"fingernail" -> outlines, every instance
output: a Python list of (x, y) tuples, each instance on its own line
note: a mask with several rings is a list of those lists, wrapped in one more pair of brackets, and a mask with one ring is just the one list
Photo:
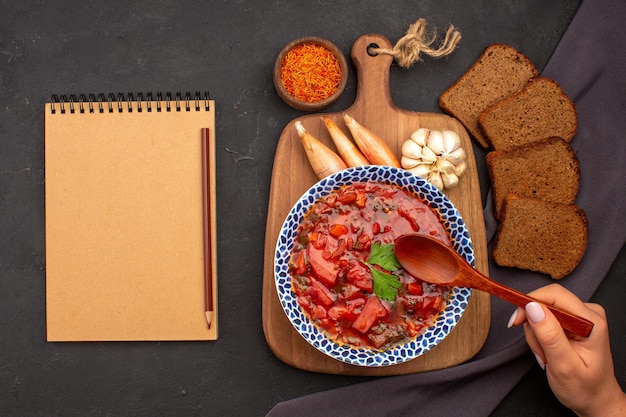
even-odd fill
[(535, 302), (529, 302), (525, 307), (526, 313), (529, 319), (534, 323), (538, 323), (542, 321), (545, 317), (545, 313), (542, 307), (539, 303)]
[(543, 360), (537, 353), (533, 352), (534, 356), (535, 356), (536, 360), (543, 371), (544, 369), (545, 371), (545, 364)]
[(507, 328), (511, 328), (513, 325), (515, 321), (518, 314), (518, 309), (516, 309), (511, 316), (508, 322), (507, 327)]

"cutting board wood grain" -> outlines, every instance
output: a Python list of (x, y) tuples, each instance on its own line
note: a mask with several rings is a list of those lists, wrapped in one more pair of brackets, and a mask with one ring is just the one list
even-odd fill
[[(487, 294), (473, 290), (467, 310), (451, 334), (436, 347), (425, 354), (403, 364), (373, 368), (361, 367), (340, 362), (318, 351), (302, 338), (288, 320), (279, 302), (273, 277), (273, 261), (277, 237), (283, 222), (292, 206), (308, 188), (318, 181), (308, 161), (295, 129), (295, 121), (301, 121), (307, 130), (334, 150), (332, 142), (321, 119), (322, 113), (304, 115), (293, 120), (284, 128), (277, 145), (272, 174), (266, 228), (264, 263), (262, 320), (266, 340), (273, 353), (283, 362), (300, 369), (323, 373), (372, 376), (395, 375), (421, 372), (449, 367), (467, 361), (479, 351), (485, 341), (490, 323), (490, 300)], [(388, 49), (392, 46), (385, 37), (378, 35), (364, 35), (355, 42), (351, 55), (358, 77), (356, 100), (345, 112), (386, 140), (399, 157), (402, 145), (412, 132), (421, 127), (440, 130), (453, 130), (459, 134), (467, 154), (467, 171), (461, 178), (458, 187), (445, 192), (467, 223), (474, 246), (476, 268), (488, 276), (487, 248), (478, 175), (470, 138), (462, 125), (455, 119), (443, 114), (408, 111), (395, 106), (390, 93), (389, 76), (393, 58), (388, 55), (371, 56), (367, 48), (372, 45)], [(342, 112), (323, 114), (331, 118), (347, 133)]]

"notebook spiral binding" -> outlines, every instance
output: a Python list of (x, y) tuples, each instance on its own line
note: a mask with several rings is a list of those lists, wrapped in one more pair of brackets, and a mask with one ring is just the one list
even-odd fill
[(143, 93), (139, 92), (136, 98), (132, 92), (127, 94), (121, 93), (116, 94), (112, 93), (106, 95), (102, 93), (97, 95), (93, 94), (88, 95), (83, 94), (66, 96), (53, 94), (51, 98), (52, 102), (51, 113), (55, 115), (57, 111), (55, 103), (59, 105), (59, 112), (64, 115), (68, 109), (71, 114), (76, 112), (83, 113), (87, 112), (92, 113), (99, 112), (120, 113), (125, 111), (130, 112), (134, 111), (133, 103), (135, 103), (137, 112), (145, 111), (150, 112), (154, 110), (158, 112), (164, 111), (190, 111), (194, 109), (198, 112), (203, 105), (206, 111), (210, 111), (210, 96), (208, 91), (203, 93), (197, 91), (193, 97), (191, 92), (186, 92), (183, 98), (182, 92), (176, 92), (173, 98), (172, 92), (166, 92), (164, 100), (162, 92), (157, 92), (155, 101), (151, 92), (147, 93), (145, 99)]

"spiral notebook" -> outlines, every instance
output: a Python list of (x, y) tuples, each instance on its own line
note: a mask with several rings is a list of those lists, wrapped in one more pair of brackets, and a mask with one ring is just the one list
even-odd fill
[[(66, 341), (215, 340), (217, 336), (217, 288), (215, 216), (215, 102), (206, 94), (169, 94), (150, 95), (54, 96), (45, 106), (46, 285), (47, 341)], [(208, 230), (208, 248), (204, 233)]]

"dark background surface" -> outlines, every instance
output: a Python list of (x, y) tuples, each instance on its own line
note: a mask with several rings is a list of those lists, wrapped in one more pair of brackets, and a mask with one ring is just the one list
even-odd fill
[[(0, 2), (0, 416), (262, 416), (278, 401), (366, 380), (362, 378), (308, 373), (289, 367), (275, 358), (265, 343), (261, 320), (264, 229), (275, 146), (285, 124), (302, 114), (282, 103), (271, 84), (274, 59), (285, 43), (308, 34), (330, 39), (348, 56), (353, 42), (364, 33), (380, 33), (395, 43), (418, 17), (427, 18), (431, 27), (445, 29), (451, 22), (464, 34), (460, 46), (448, 59), (427, 59), (407, 70), (391, 67), (391, 93), (397, 105), (410, 111), (438, 111), (437, 96), (461, 75), (491, 42), (510, 43), (528, 56), (542, 70), (579, 5), (579, 1), (397, 1), (393, 2), (359, 1), (237, 1), (177, 2), (115, 1), (93, 4), (75, 1), (42, 2), (30, 1)], [(217, 168), (220, 338), (215, 342), (49, 343), (45, 341), (45, 276), (43, 106), (52, 94), (155, 92), (209, 90), (217, 105)], [(493, 416), (529, 415), (538, 416), (571, 415), (553, 398), (542, 371), (532, 370), (495, 411)], [(594, 299), (607, 307), (614, 353), (626, 351), (623, 299), (625, 295), (626, 255), (624, 249)], [(352, 76), (342, 97), (328, 111), (337, 111), (350, 106), (355, 98), (356, 79)], [(484, 165), (484, 151), (476, 148), (484, 202), (489, 185)], [(620, 354), (615, 355), (617, 377), (624, 383), (626, 364)]]

